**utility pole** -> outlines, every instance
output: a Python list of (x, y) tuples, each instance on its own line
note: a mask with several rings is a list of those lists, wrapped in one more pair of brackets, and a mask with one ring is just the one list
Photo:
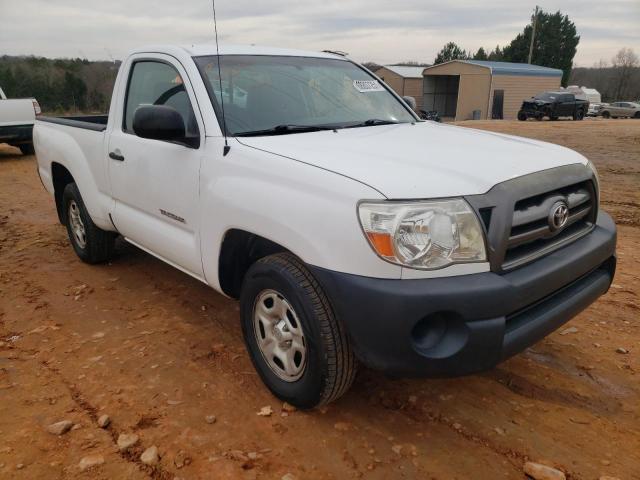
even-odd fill
[(528, 58), (528, 64), (532, 64), (532, 59), (534, 43), (535, 36), (537, 23), (538, 11), (539, 8), (536, 4), (535, 12), (532, 19), (532, 30), (531, 39)]

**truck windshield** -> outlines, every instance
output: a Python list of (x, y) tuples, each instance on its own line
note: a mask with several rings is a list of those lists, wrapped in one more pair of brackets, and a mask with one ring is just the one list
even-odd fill
[(408, 123), (417, 121), (408, 108), (367, 72), (349, 61), (337, 59), (285, 56), (222, 55), (220, 59), (221, 83), (218, 73), (217, 56), (207, 56), (194, 58), (205, 81), (217, 115), (221, 118), (221, 104), (223, 100), (228, 134), (233, 136), (270, 135), (315, 131), (327, 128), (343, 128), (367, 126), (391, 123)]
[(548, 93), (543, 93), (535, 96), (534, 99), (539, 100), (552, 102), (556, 100), (557, 96), (556, 94)]

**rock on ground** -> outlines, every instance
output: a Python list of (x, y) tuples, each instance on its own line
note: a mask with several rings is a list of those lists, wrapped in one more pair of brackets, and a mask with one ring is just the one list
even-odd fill
[(102, 414), (98, 419), (97, 423), (100, 428), (105, 428), (109, 425), (111, 421), (109, 416), (105, 414)]
[(62, 420), (64, 421), (57, 422), (52, 424), (47, 427), (47, 431), (52, 434), (57, 435), (61, 435), (69, 431), (73, 426), (73, 422), (68, 420)]
[(141, 454), (140, 459), (144, 464), (151, 465), (156, 465), (159, 461), (159, 454), (157, 446), (152, 446), (147, 449)]
[(95, 466), (100, 465), (104, 463), (104, 457), (100, 454), (94, 454), (83, 457), (80, 461), (79, 464), (80, 471), (84, 471)]
[(136, 444), (138, 442), (139, 438), (137, 434), (126, 434), (124, 433), (119, 435), (117, 442), (118, 447), (120, 451), (125, 451)]
[(206, 423), (211, 424), (212, 424), (216, 423), (216, 419), (217, 420), (215, 415), (207, 415), (205, 418)]
[(181, 450), (176, 455), (174, 459), (174, 465), (179, 469), (191, 463), (191, 459), (189, 455), (185, 452)]
[(561, 471), (546, 465), (536, 463), (532, 462), (527, 462), (524, 466), (524, 473), (536, 480), (566, 480), (565, 474)]
[(273, 412), (272, 407), (270, 406), (263, 406), (257, 414), (259, 416), (271, 416)]

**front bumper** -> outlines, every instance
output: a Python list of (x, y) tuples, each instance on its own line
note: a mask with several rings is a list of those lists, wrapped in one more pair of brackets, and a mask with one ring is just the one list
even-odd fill
[(456, 376), (487, 370), (546, 336), (583, 310), (608, 290), (615, 273), (616, 226), (610, 216), (601, 211), (592, 232), (570, 244), (515, 270), (502, 274), (489, 272), (462, 276), (412, 280), (375, 279), (310, 267), (330, 299), (337, 315), (347, 328), (358, 357), (368, 367), (398, 375), (413, 376)]
[(524, 112), (527, 116), (531, 117), (535, 117), (544, 116), (545, 114), (545, 108), (541, 107), (537, 108), (538, 107), (523, 107), (519, 111)]

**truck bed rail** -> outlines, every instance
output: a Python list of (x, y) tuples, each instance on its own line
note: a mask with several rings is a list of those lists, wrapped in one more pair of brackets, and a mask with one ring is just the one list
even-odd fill
[(106, 130), (108, 115), (87, 115), (85, 116), (68, 116), (58, 117), (42, 116), (37, 118), (38, 121), (63, 125), (97, 131), (102, 131)]

